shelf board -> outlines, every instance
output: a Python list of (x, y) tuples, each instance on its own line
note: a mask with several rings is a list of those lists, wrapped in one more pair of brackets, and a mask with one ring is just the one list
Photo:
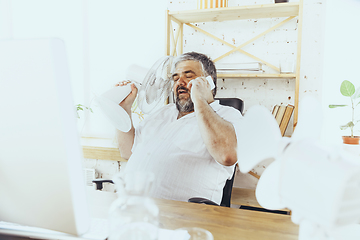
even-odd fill
[(127, 160), (121, 157), (119, 150), (116, 148), (97, 147), (91, 146), (82, 146), (83, 151), (83, 155), (84, 159), (88, 159), (107, 160), (111, 160), (116, 161), (127, 162)]
[(185, 23), (205, 22), (224, 21), (234, 20), (249, 19), (271, 18), (280, 17), (298, 16), (299, 12), (299, 5), (298, 1), (293, 3), (284, 3), (256, 5), (245, 6), (235, 7), (217, 8), (205, 9), (194, 10), (180, 11), (169, 11), (169, 16), (180, 22)]
[(217, 74), (217, 77), (220, 78), (295, 78), (296, 76), (296, 74)]

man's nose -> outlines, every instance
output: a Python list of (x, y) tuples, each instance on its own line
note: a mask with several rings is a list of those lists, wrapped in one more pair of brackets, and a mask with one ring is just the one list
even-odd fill
[(180, 76), (179, 80), (177, 81), (178, 83), (178, 85), (182, 86), (186, 86), (187, 84), (186, 80), (185, 82), (185, 77), (184, 76)]

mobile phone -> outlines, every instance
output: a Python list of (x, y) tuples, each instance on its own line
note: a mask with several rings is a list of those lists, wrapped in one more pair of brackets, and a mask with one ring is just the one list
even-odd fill
[(210, 85), (211, 90), (213, 90), (215, 87), (215, 85), (211, 76), (210, 75), (206, 77), (206, 78)]

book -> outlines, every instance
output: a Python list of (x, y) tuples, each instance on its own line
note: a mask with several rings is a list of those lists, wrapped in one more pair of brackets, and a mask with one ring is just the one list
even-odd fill
[(199, 1), (199, 0), (197, 2), (197, 9), (201, 9), (216, 8), (228, 7), (228, 0), (203, 0)]
[(275, 118), (277, 113), (277, 112), (279, 108), (279, 105), (275, 105), (273, 109), (272, 114)]
[(280, 126), (280, 124), (284, 115), (286, 108), (286, 106), (284, 105), (280, 105), (275, 117), (276, 120), (279, 126)]
[(283, 117), (279, 126), (280, 127), (281, 135), (284, 136), (286, 130), (291, 117), (294, 110), (294, 106), (289, 104), (286, 107), (285, 111), (283, 115)]

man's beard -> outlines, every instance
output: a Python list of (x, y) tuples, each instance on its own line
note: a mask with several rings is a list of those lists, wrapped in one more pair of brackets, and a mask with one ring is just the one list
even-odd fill
[(180, 89), (187, 90), (185, 91), (189, 92), (187, 88), (179, 86), (177, 89), (176, 100), (176, 106), (179, 112), (187, 113), (189, 112), (193, 112), (194, 110), (194, 105), (191, 99), (191, 97), (189, 93), (189, 98), (185, 100), (186, 99), (180, 99), (179, 96), (178, 90)]

